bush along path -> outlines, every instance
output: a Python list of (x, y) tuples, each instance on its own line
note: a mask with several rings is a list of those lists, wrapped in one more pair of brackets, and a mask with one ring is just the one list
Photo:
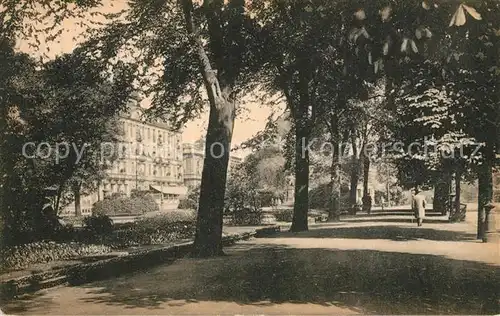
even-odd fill
[[(61, 267), (46, 271), (34, 272), (28, 275), (10, 279), (4, 279), (0, 284), (0, 295), (1, 301), (6, 301), (14, 298), (22, 294), (56, 286), (62, 284), (79, 285), (90, 282), (118, 276), (123, 274), (150, 268), (154, 266), (170, 262), (178, 258), (186, 256), (191, 252), (193, 243), (191, 240), (173, 245), (152, 249), (147, 249), (142, 251), (138, 250), (132, 253), (124, 253), (114, 257), (101, 260), (88, 260), (89, 262), (82, 262)], [(279, 226), (270, 226), (268, 227), (255, 229), (251, 231), (242, 232), (224, 236), (223, 239), (224, 246), (229, 246), (241, 240), (246, 240), (253, 237), (261, 237), (281, 231)]]

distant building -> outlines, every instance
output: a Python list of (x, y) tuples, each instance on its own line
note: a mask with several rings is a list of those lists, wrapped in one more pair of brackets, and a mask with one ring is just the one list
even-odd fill
[(145, 122), (141, 120), (142, 108), (138, 106), (137, 102), (133, 102), (129, 107), (128, 111), (122, 114), (119, 121), (122, 133), (121, 140), (117, 144), (102, 145), (105, 150), (113, 150), (118, 157), (107, 171), (107, 176), (98, 187), (97, 192), (87, 196), (82, 196), (81, 201), (82, 214), (75, 214), (74, 202), (65, 208), (62, 215), (91, 215), (92, 206), (96, 201), (114, 194), (121, 194), (129, 197), (133, 191), (148, 191), (156, 200), (162, 209), (177, 209), (180, 197), (188, 193), (184, 183), (182, 138), (180, 132), (171, 130), (167, 124), (159, 121), (153, 122)]
[(191, 188), (198, 186), (201, 182), (202, 172), (203, 168), (204, 154), (203, 149), (198, 147), (193, 144), (183, 144), (183, 157), (184, 179), (184, 185)]
[[(187, 143), (183, 144), (183, 157), (184, 179), (184, 184), (186, 187), (193, 188), (199, 186), (201, 182), (204, 160), (204, 152), (203, 145), (199, 142), (193, 144), (191, 143)], [(236, 166), (242, 162), (242, 158), (230, 154), (228, 169), (230, 171), (232, 167)]]

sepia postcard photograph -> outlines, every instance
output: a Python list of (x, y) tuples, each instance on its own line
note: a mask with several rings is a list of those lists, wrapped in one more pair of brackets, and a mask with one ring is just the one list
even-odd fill
[(500, 0), (0, 0), (0, 315), (500, 315)]

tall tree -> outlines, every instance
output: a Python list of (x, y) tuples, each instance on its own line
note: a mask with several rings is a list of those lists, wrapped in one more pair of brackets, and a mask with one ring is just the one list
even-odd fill
[(250, 62), (253, 42), (251, 37), (255, 24), (245, 10), (245, 2), (241, 0), (224, 1), (220, 0), (207, 0), (199, 3), (190, 0), (148, 1), (130, 1), (130, 9), (121, 21), (116, 22), (103, 29), (95, 30), (92, 35), (93, 44), (89, 46), (89, 51), (102, 60), (112, 60), (122, 56), (130, 56), (129, 61), (140, 66), (137, 76), (146, 93), (152, 97), (152, 107), (147, 110), (147, 116), (168, 119), (173, 122), (173, 128), (181, 128), (187, 121), (198, 116), (209, 103), (209, 119), (205, 145), (205, 158), (203, 170), (196, 232), (193, 255), (202, 257), (222, 254), (222, 219), (227, 172), (234, 123), (240, 92), (246, 91), (248, 78), (260, 64)]
[[(117, 65), (112, 83), (107, 79), (109, 72), (86, 58), (77, 54), (64, 56), (45, 65), (38, 64), (21, 54), (15, 54), (11, 48), (5, 48), (4, 57), (12, 62), (17, 60), (18, 66), (11, 67), (1, 86), (7, 92), (3, 98), (6, 122), (5, 138), (2, 143), (3, 169), (2, 193), (6, 198), (2, 200), (5, 223), (9, 238), (14, 242), (26, 241), (26, 238), (50, 238), (50, 231), (37, 232), (38, 226), (44, 224), (42, 209), (45, 187), (55, 187), (59, 190), (58, 199), (68, 183), (77, 179), (79, 183), (92, 182), (101, 176), (105, 167), (100, 162), (101, 142), (113, 140), (107, 137), (107, 126), (116, 114), (124, 107), (131, 88), (130, 69)], [(9, 112), (16, 113), (14, 118)]]
[[(124, 131), (118, 125), (118, 116), (126, 109), (130, 95), (133, 89), (134, 69), (122, 63), (116, 63), (112, 74), (100, 63), (88, 58), (83, 54), (81, 49), (77, 49), (71, 54), (63, 55), (44, 65), (43, 75), (46, 79), (44, 94), (48, 96), (48, 101), (52, 106), (50, 114), (50, 122), (46, 122), (46, 126), (55, 136), (55, 141), (64, 145), (63, 150), (56, 166), (59, 176), (56, 184), (59, 191), (58, 197), (65, 192), (69, 191), (75, 200), (75, 213), (81, 216), (79, 208), (81, 194), (88, 193), (95, 191), (97, 183), (105, 177), (105, 171), (120, 151), (116, 146), (112, 149), (102, 144), (109, 143), (117, 145), (121, 135)], [(102, 152), (107, 150), (115, 152)]]
[(208, 28), (209, 49), (205, 47), (200, 32), (200, 25), (193, 18), (194, 10), (192, 0), (183, 0), (182, 4), (187, 32), (195, 48), (201, 73), (210, 104), (209, 122), (206, 140), (205, 158), (201, 183), (200, 204), (198, 210), (197, 229), (194, 243), (195, 255), (200, 256), (212, 256), (222, 254), (222, 221), (225, 189), (237, 99), (236, 94), (236, 85), (241, 72), (243, 55), (246, 49), (242, 33), (245, 16), (245, 0), (234, 0), (229, 2), (226, 9), (222, 0), (204, 0), (202, 10), (202, 15), (206, 21)]
[[(266, 74), (267, 86), (272, 91), (279, 91), (283, 94), (293, 122), (295, 167), (295, 193), (294, 214), (291, 230), (296, 231), (307, 230), (308, 196), (309, 187), (310, 141), (314, 127), (318, 122), (324, 108), (335, 106), (337, 101), (327, 100), (326, 93), (327, 83), (331, 82), (340, 87), (339, 81), (331, 74), (339, 71), (339, 65), (334, 62), (341, 60), (338, 47), (340, 40), (340, 31), (326, 32), (322, 30), (341, 30), (343, 21), (334, 17), (344, 8), (337, 3), (325, 2), (315, 3), (308, 1), (292, 1), (272, 2), (260, 1), (252, 2), (252, 7), (268, 39), (265, 45), (267, 51), (272, 53), (268, 54), (269, 70)], [(341, 103), (348, 99), (339, 97)]]

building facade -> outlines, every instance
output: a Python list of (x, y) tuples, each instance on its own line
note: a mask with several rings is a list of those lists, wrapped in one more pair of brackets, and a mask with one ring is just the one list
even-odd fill
[[(193, 188), (199, 186), (201, 182), (204, 160), (204, 151), (203, 146), (199, 144), (185, 143), (187, 144), (183, 144), (183, 158), (184, 180), (184, 184), (186, 187)], [(232, 155), (230, 155), (228, 170), (242, 162), (242, 158)]]
[(155, 198), (161, 209), (176, 209), (181, 198), (187, 193), (187, 189), (184, 185), (183, 156), (182, 139), (181, 133), (171, 130), (167, 124), (162, 122), (145, 122), (141, 120), (143, 109), (134, 103), (129, 105), (129, 110), (121, 115), (119, 121), (121, 132), (120, 141), (112, 144), (102, 144), (101, 149), (101, 157), (107, 157), (110, 152), (115, 154), (114, 160), (109, 159), (110, 167), (107, 171), (107, 175), (98, 186), (97, 192), (81, 198), (81, 214), (75, 214), (74, 202), (63, 210), (63, 215), (91, 215), (92, 205), (99, 200), (112, 195), (130, 196), (134, 191), (146, 191)]

